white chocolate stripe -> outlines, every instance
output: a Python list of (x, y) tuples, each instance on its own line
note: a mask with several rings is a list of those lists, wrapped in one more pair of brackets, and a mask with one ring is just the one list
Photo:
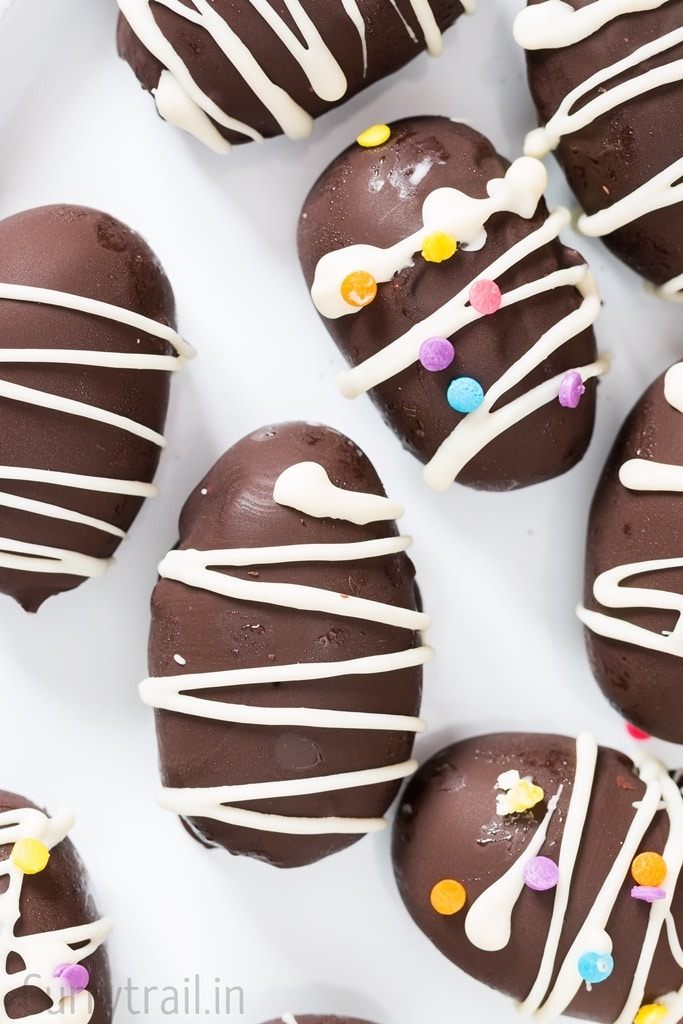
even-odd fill
[[(620, 200), (615, 202), (608, 207), (591, 215), (582, 214), (578, 217), (577, 226), (584, 235), (594, 237), (605, 235), (653, 211), (683, 202), (683, 183), (679, 182), (683, 175), (683, 157)], [(679, 62), (680, 72), (679, 77), (683, 79), (683, 60)]]
[(0, 466), (0, 480), (18, 480), (49, 483), (54, 485), (101, 492), (144, 497), (152, 497), (158, 495), (158, 488), (153, 484), (140, 481), (101, 477), (34, 468)]
[(112, 559), (97, 558), (73, 551), (49, 546), (19, 541), (10, 538), (0, 537), (0, 567), (22, 571), (71, 575), (88, 578), (100, 576), (104, 574), (111, 563)]
[[(524, 151), (528, 156), (542, 157), (555, 148), (563, 136), (581, 129), (603, 114), (619, 107), (642, 93), (681, 79), (683, 72), (683, 61), (677, 61), (659, 66), (626, 81), (608, 90), (603, 87), (605, 83), (646, 61), (678, 45), (683, 39), (683, 28), (671, 32), (646, 44), (612, 65), (602, 68), (568, 93), (556, 111), (545, 125), (529, 133), (525, 140)], [(601, 94), (570, 114), (572, 108), (595, 89), (602, 89)]]
[(182, 816), (200, 817), (205, 816), (227, 823), (269, 831), (303, 835), (364, 833), (381, 830), (386, 824), (384, 819), (363, 819), (336, 817), (314, 818), (277, 815), (224, 806), (225, 803), (302, 796), (385, 783), (406, 777), (417, 769), (417, 761), (411, 760), (388, 766), (326, 776), (231, 786), (199, 788), (164, 788), (159, 795), (159, 802), (166, 808)]
[(319, 611), (351, 618), (366, 618), (372, 621), (412, 630), (426, 629), (429, 623), (429, 617), (413, 610), (302, 585), (245, 580), (217, 572), (209, 567), (309, 561), (331, 561), (381, 556), (405, 550), (409, 542), (408, 538), (388, 538), (354, 544), (326, 544), (294, 545), (277, 548), (260, 548), (213, 551), (177, 550), (169, 552), (159, 565), (160, 575), (192, 587), (210, 590), (222, 596), (310, 611)]
[[(226, 152), (231, 148), (208, 119), (252, 139), (262, 139), (261, 135), (251, 126), (230, 116), (199, 88), (185, 63), (161, 31), (152, 13), (149, 0), (118, 0), (120, 9), (134, 32), (143, 44), (168, 70), (163, 71), (154, 97), (160, 114), (200, 138), (218, 152)], [(173, 0), (157, 0), (160, 4), (180, 17), (199, 26), (208, 33), (249, 88), (271, 114), (286, 135), (299, 139), (310, 134), (314, 120), (289, 94), (272, 80), (254, 56), (247, 45), (206, 0), (192, 0), (192, 7)], [(330, 103), (342, 99), (348, 88), (346, 77), (338, 61), (299, 0), (284, 0), (285, 6), (303, 40), (303, 44), (267, 0), (250, 0), (250, 4), (290, 52), (309, 82), (313, 93)], [(440, 53), (441, 35), (428, 0), (409, 0), (431, 53)], [(341, 6), (359, 34), (365, 72), (367, 55), (364, 18), (356, 0), (341, 0)]]
[[(42, 1022), (68, 1018), (70, 1024), (88, 1024), (95, 1009), (93, 995), (87, 989), (64, 998), (64, 985), (53, 973), (59, 965), (80, 963), (97, 950), (111, 930), (111, 922), (106, 916), (92, 922), (59, 929), (18, 936), (13, 933), (21, 915), (22, 888), (25, 874), (10, 858), (0, 862), (0, 877), (7, 877), (7, 888), (0, 895), (0, 1004), (4, 1007), (7, 994), (25, 985), (40, 989), (52, 1004), (45, 1010), (31, 1017), (31, 1021)], [(63, 840), (74, 821), (70, 811), (61, 810), (52, 818), (32, 807), (0, 813), (0, 839), (3, 844), (13, 844), (23, 839), (37, 839), (51, 850)], [(8, 973), (7, 960), (10, 953), (20, 957), (24, 964), (22, 973)]]
[(129, 418), (99, 407), (20, 385), (0, 380), (0, 397), (88, 419), (95, 420), (106, 425), (122, 430), (139, 437), (161, 448), (165, 447), (165, 439), (161, 434)]
[(52, 289), (0, 282), (0, 299), (29, 302), (56, 306), (66, 309), (80, 312), (110, 320), (129, 326), (166, 341), (177, 351), (180, 357), (190, 360), (196, 354), (194, 349), (171, 327), (129, 309), (87, 297)]
[(105, 521), (59, 506), (41, 501), (25, 498), (12, 494), (0, 491), (0, 506), (11, 508), (35, 514), (92, 527), (123, 539), (126, 535), (125, 531)]
[(683, 466), (668, 464), (637, 458), (632, 458), (621, 465), (619, 472), (619, 480), (624, 487), (633, 490), (683, 492)]
[(654, 294), (665, 300), (672, 301), (683, 302), (683, 273), (658, 286), (651, 288)]
[(631, 609), (641, 608), (674, 611), (678, 613), (677, 625), (667, 636), (604, 613), (590, 610), (579, 604), (577, 614), (582, 623), (592, 631), (601, 636), (683, 658), (683, 594), (641, 587), (621, 586), (624, 581), (646, 572), (656, 572), (683, 567), (683, 558), (671, 558), (637, 562), (615, 567), (600, 574), (593, 583), (593, 592), (596, 599), (602, 606), (610, 608)]
[(545, 1), (526, 8), (516, 16), (513, 27), (514, 38), (519, 45), (528, 50), (566, 47), (582, 41), (619, 16), (657, 9), (670, 0), (594, 0), (583, 8), (575, 9), (563, 0), (543, 0)]
[(5, 348), (0, 350), (0, 363), (72, 364), (112, 368), (174, 372), (181, 368), (182, 360), (176, 356), (79, 350), (64, 350), (40, 348), (32, 349), (15, 349)]

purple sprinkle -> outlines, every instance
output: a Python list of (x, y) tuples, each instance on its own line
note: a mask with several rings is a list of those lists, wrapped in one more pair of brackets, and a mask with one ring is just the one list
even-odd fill
[(525, 884), (534, 891), (543, 891), (556, 887), (558, 880), (558, 867), (556, 863), (547, 857), (542, 856), (538, 856), (530, 859), (525, 865), (523, 875)]
[(89, 972), (84, 966), (78, 963), (73, 964), (69, 963), (65, 963), (58, 966), (53, 972), (53, 976), (60, 979), (73, 992), (79, 992), (85, 989), (89, 982)]
[(560, 384), (558, 397), (560, 405), (567, 408), (576, 408), (580, 400), (586, 389), (579, 372), (575, 370), (570, 370), (565, 373)]
[(631, 890), (631, 896), (635, 899), (641, 900), (649, 903), (666, 898), (666, 893), (664, 889), (658, 887), (646, 886), (633, 886)]
[(442, 370), (448, 367), (454, 359), (454, 348), (450, 341), (443, 337), (431, 337), (424, 341), (420, 347), (419, 354), (419, 359), (424, 368), (432, 372)]

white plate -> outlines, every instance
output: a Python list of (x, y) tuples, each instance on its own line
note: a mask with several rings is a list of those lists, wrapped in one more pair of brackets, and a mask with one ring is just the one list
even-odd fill
[[(432, 729), (416, 745), (420, 760), (458, 736), (509, 728), (575, 732), (588, 727), (602, 742), (631, 749), (622, 721), (606, 704), (591, 677), (574, 608), (582, 589), (584, 531), (590, 497), (616, 429), (646, 385), (681, 354), (681, 308), (660, 303), (597, 242), (563, 235), (590, 259), (605, 301), (597, 328), (600, 346), (614, 355), (613, 371), (600, 385), (597, 427), (589, 453), (577, 469), (552, 482), (511, 494), (475, 493), (456, 485), (443, 495), (425, 492), (418, 463), (402, 450), (366, 397), (350, 402), (338, 395), (335, 378), (343, 363), (310, 303), (298, 267), (294, 237), (299, 209), (309, 187), (328, 162), (367, 125), (411, 114), (438, 113), (471, 120), (510, 159), (520, 154), (524, 132), (535, 124), (521, 55), (509, 32), (521, 0), (482, 0), (480, 11), (448, 31), (443, 58), (424, 57), (318, 122), (311, 142), (270, 141), (218, 157), (156, 118), (153, 104), (115, 53), (115, 4), (104, 0), (21, 0), (0, 23), (1, 217), (46, 202), (73, 202), (105, 209), (141, 232), (160, 256), (176, 291), (181, 331), (200, 353), (174, 385), (157, 499), (147, 503), (108, 575), (51, 600), (33, 617), (4, 597), (0, 614), (1, 784), (53, 809), (68, 803), (77, 813), (74, 838), (89, 868), (101, 907), (116, 919), (109, 946), (119, 998), (115, 1024), (173, 1016), (173, 989), (178, 993), (178, 1016), (195, 1023), (225, 1010), (225, 988), (232, 988), (229, 1017), (256, 1024), (288, 1011), (351, 1014), (384, 1024), (510, 1024), (518, 1018), (509, 1000), (475, 983), (444, 959), (413, 926), (397, 895), (390, 863), (388, 830), (312, 867), (285, 872), (197, 845), (153, 800), (158, 778), (152, 714), (137, 698), (136, 685), (145, 674), (149, 598), (159, 559), (175, 541), (177, 514), (189, 490), (222, 452), (241, 436), (269, 421), (300, 418), (324, 421), (348, 433), (372, 458), (390, 495), (405, 505), (404, 531), (409, 532), (438, 659), (426, 671), (423, 712)], [(551, 161), (550, 205), (573, 202)], [(652, 742), (650, 748), (673, 766), (683, 758), (677, 748)]]

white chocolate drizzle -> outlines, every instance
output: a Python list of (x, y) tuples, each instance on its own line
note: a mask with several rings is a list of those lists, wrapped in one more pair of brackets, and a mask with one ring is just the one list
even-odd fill
[(282, 1024), (297, 1024), (296, 1018), (292, 1014), (288, 1013), (284, 1013), (281, 1017)]
[[(164, 66), (157, 88), (153, 91), (159, 114), (167, 120), (183, 128), (221, 154), (229, 151), (230, 145), (216, 128), (216, 124), (254, 140), (262, 139), (261, 134), (253, 127), (231, 116), (204, 92), (193, 78), (187, 65), (159, 27), (151, 8), (151, 0), (118, 0), (119, 8), (138, 39)], [(186, 4), (178, 0), (155, 0), (158, 4), (208, 33), (225, 57), (276, 121), (285, 135), (294, 139), (306, 138), (312, 131), (313, 117), (270, 77), (241, 37), (216, 11), (209, 0), (192, 0)], [(302, 38), (302, 42), (268, 0), (248, 0), (249, 4), (290, 53), (306, 77), (314, 94), (324, 101), (332, 103), (343, 99), (348, 87), (346, 76), (332, 50), (299, 0), (284, 0), (284, 5)], [(441, 34), (429, 0), (409, 0), (429, 52), (436, 55), (442, 48)], [(326, 0), (326, 6), (337, 2), (357, 30), (362, 53), (364, 73), (367, 69), (367, 47), (365, 21), (357, 0)], [(394, 0), (389, 0), (413, 41), (416, 36), (399, 11)], [(475, 0), (468, 0), (462, 5), (469, 14)]]
[[(414, 716), (295, 707), (268, 707), (207, 700), (195, 692), (220, 687), (237, 687), (287, 682), (312, 682), (349, 675), (371, 675), (419, 666), (431, 659), (433, 651), (425, 644), (393, 653), (372, 655), (341, 661), (277, 665), (149, 678), (140, 683), (141, 700), (156, 708), (225, 722), (288, 727), (421, 732), (426, 724)], [(159, 576), (230, 598), (387, 624), (412, 631), (427, 629), (430, 619), (421, 612), (309, 586), (238, 579), (215, 569), (288, 563), (345, 561), (379, 557), (405, 551), (411, 540), (406, 537), (390, 537), (352, 543), (308, 544), (206, 551), (188, 549), (172, 550), (160, 563)], [(366, 833), (385, 827), (384, 819), (327, 817), (311, 818), (270, 814), (226, 805), (247, 801), (304, 795), (378, 784), (402, 778), (416, 770), (416, 762), (411, 759), (397, 764), (332, 775), (272, 782), (208, 787), (163, 788), (158, 799), (162, 806), (183, 816), (208, 817), (226, 823), (267, 831), (302, 835)], [(321, 465), (301, 462), (285, 469), (276, 482), (273, 494), (277, 502), (315, 516), (331, 516), (360, 524), (391, 519), (397, 506), (378, 495), (344, 491), (332, 484)], [(313, 476), (313, 491), (308, 489)]]
[[(683, 40), (683, 28), (679, 28), (651, 40), (614, 64), (603, 67), (568, 93), (547, 123), (527, 134), (524, 147), (525, 154), (540, 157), (555, 149), (564, 136), (582, 129), (604, 114), (621, 108), (631, 100), (663, 86), (683, 80), (683, 60), (669, 60), (641, 73), (636, 73), (611, 89), (607, 83), (678, 46)], [(620, 16), (661, 7), (670, 0), (596, 0), (576, 11), (563, 0), (545, 0), (521, 11), (515, 20), (513, 31), (517, 42), (526, 49), (563, 48), (579, 42)], [(596, 237), (606, 235), (654, 211), (683, 201), (683, 157), (657, 172), (652, 177), (618, 201), (591, 215), (583, 214), (578, 219), (578, 228), (585, 236)], [(678, 275), (652, 290), (663, 299), (682, 301), (683, 275)], [(599, 94), (584, 104), (584, 98), (597, 90)]]
[[(86, 297), (55, 290), (23, 285), (0, 283), (0, 300), (45, 304), (84, 313), (90, 316), (116, 322), (154, 336), (170, 344), (177, 354), (170, 355), (41, 348), (30, 349), (0, 348), (0, 364), (31, 364), (93, 366), (141, 371), (174, 372), (182, 368), (186, 360), (194, 356), (194, 350), (171, 327), (131, 310)], [(102, 575), (111, 563), (111, 559), (94, 558), (75, 551), (28, 543), (0, 537), (0, 567), (30, 572), (46, 572), (89, 577)], [(0, 397), (99, 422), (138, 436), (159, 447), (165, 444), (163, 436), (140, 423), (102, 408), (16, 384), (0, 379)], [(158, 491), (148, 482), (58, 472), (34, 467), (0, 467), (0, 480), (16, 480), (138, 497), (154, 496)], [(88, 526), (120, 538), (126, 534), (112, 524), (51, 503), (0, 492), (0, 505), (39, 515)]]
[[(51, 1002), (50, 1008), (31, 1016), (29, 1020), (44, 1024), (55, 1019), (68, 1019), (71, 1024), (88, 1024), (95, 1010), (93, 997), (87, 988), (79, 992), (65, 992), (64, 983), (54, 976), (54, 970), (62, 965), (79, 963), (96, 951), (110, 933), (111, 925), (109, 918), (103, 917), (93, 922), (61, 929), (18, 936), (13, 933), (20, 916), (22, 888), (25, 874), (10, 858), (0, 862), (0, 878), (8, 878), (7, 888), (0, 895), (0, 1006), (5, 1007), (5, 998), (9, 993), (26, 985), (40, 989)], [(65, 838), (73, 822), (73, 816), (69, 810), (60, 810), (52, 818), (34, 808), (21, 808), (0, 813), (0, 844), (12, 844), (27, 838), (39, 840), (50, 850)], [(7, 972), (7, 959), (10, 953), (20, 956), (25, 966), (20, 973)]]
[[(424, 238), (437, 229), (448, 233), (464, 244), (479, 248), (486, 242), (485, 225), (494, 212), (511, 211), (526, 219), (532, 218), (547, 183), (547, 171), (535, 158), (523, 157), (513, 162), (503, 178), (493, 179), (487, 185), (488, 198), (478, 200), (452, 188), (438, 188), (428, 195), (423, 205), (423, 225), (417, 232), (387, 249), (369, 245), (353, 245), (324, 255), (317, 265), (311, 295), (321, 315), (331, 318), (362, 312), (346, 303), (340, 291), (345, 275), (362, 268), (380, 282), (388, 282), (421, 249)], [(595, 280), (586, 265), (561, 269), (502, 294), (500, 307), (506, 307), (563, 286), (576, 287), (582, 298), (581, 305), (554, 325), (488, 389), (480, 406), (459, 420), (424, 469), (424, 479), (433, 490), (444, 491), (465, 467), (490, 441), (543, 406), (557, 400), (564, 373), (556, 375), (504, 405), (499, 405), (505, 395), (570, 339), (593, 324), (600, 310), (600, 299)], [(364, 361), (339, 375), (339, 386), (345, 397), (355, 397), (400, 373), (417, 361), (421, 344), (431, 336), (453, 337), (459, 330), (483, 317), (469, 302), (471, 281), (453, 298)], [(518, 241), (480, 273), (477, 278), (496, 281), (507, 271), (556, 238), (570, 220), (570, 213), (562, 206), (551, 212), (541, 226)], [(607, 371), (609, 362), (604, 356), (592, 363), (575, 368), (584, 382)], [(451, 258), (467, 260), (466, 248)]]
[[(636, 765), (637, 773), (645, 785), (644, 795), (634, 806), (635, 812), (617, 854), (576, 936), (559, 967), (555, 962), (592, 791), (598, 750), (594, 737), (583, 733), (576, 740), (576, 770), (560, 846), (558, 880), (546, 945), (536, 979), (528, 996), (519, 1006), (522, 1015), (531, 1016), (541, 1024), (547, 1024), (566, 1011), (583, 982), (577, 966), (580, 957), (587, 952), (611, 952), (613, 941), (605, 929), (618, 899), (631, 899), (627, 885), (631, 864), (649, 827), (658, 813), (666, 812), (669, 824), (668, 836), (662, 854), (667, 866), (664, 898), (651, 904), (648, 921), (632, 983), (623, 1007), (613, 1024), (630, 1024), (643, 1000), (656, 948), (664, 928), (675, 957), (679, 946), (677, 938), (671, 943), (671, 903), (683, 862), (683, 804), (680, 791), (663, 764), (644, 756)], [(548, 804), (547, 813), (532, 839), (507, 872), (480, 895), (469, 910), (465, 924), (467, 937), (480, 949), (491, 950), (505, 949), (511, 933), (509, 920), (523, 887), (520, 881), (525, 862), (542, 848), (548, 824), (560, 792)], [(665, 997), (673, 1004), (683, 999), (683, 988)], [(554, 972), (556, 976), (552, 988), (548, 989)]]
[[(593, 596), (604, 608), (621, 609), (642, 608), (676, 612), (678, 617), (674, 630), (664, 634), (604, 613), (587, 609), (584, 605), (578, 605), (577, 614), (583, 624), (593, 632), (604, 637), (678, 657), (683, 657), (683, 594), (647, 587), (623, 586), (624, 582), (646, 572), (665, 572), (670, 569), (683, 567), (683, 557), (647, 560), (614, 567), (599, 574), (593, 584)], [(619, 481), (626, 488), (639, 491), (683, 493), (683, 467), (658, 462), (642, 458), (632, 458), (623, 463), (619, 470)], [(683, 362), (671, 366), (664, 376), (663, 392), (666, 400), (673, 409), (683, 414)]]

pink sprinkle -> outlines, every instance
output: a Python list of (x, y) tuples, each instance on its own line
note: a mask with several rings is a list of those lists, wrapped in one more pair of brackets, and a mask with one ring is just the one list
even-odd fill
[(560, 384), (558, 397), (560, 405), (567, 408), (576, 408), (580, 400), (586, 389), (582, 381), (581, 375), (575, 370), (571, 370), (565, 373)]
[(76, 993), (84, 990), (87, 986), (89, 982), (89, 972), (84, 966), (78, 963), (73, 964), (69, 963), (65, 963), (58, 966), (54, 971), (53, 976), (60, 979), (69, 988), (72, 993)]
[(650, 738), (649, 734), (639, 729), (630, 723), (626, 723), (626, 731), (633, 739), (641, 741), (646, 740)]
[(495, 313), (499, 308), (501, 304), (501, 292), (499, 287), (494, 281), (486, 279), (481, 279), (474, 282), (471, 287), (469, 293), (469, 301), (471, 306), (479, 313), (483, 315), (489, 315)]
[(650, 903), (665, 898), (666, 894), (665, 890), (659, 887), (645, 886), (633, 886), (631, 890), (631, 896), (636, 899)]
[(525, 884), (534, 891), (543, 891), (551, 889), (557, 885), (559, 873), (557, 864), (549, 858), (542, 856), (532, 857), (525, 865), (523, 872), (523, 876)]

